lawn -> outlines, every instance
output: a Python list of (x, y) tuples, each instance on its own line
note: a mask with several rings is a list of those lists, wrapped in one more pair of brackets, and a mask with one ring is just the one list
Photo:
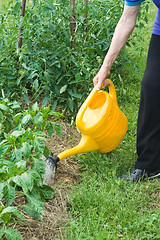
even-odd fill
[(142, 29), (135, 29), (134, 35), (136, 36), (139, 32), (142, 34), (142, 41), (137, 42), (135, 46), (128, 47), (127, 50), (132, 56), (126, 64), (122, 66), (123, 70), (121, 75), (119, 75), (119, 79), (113, 79), (116, 88), (119, 105), (128, 118), (129, 124), (128, 130), (126, 135), (120, 146), (111, 153), (107, 154), (102, 154), (95, 152), (84, 154), (75, 159), (81, 163), (82, 179), (80, 184), (72, 188), (72, 196), (69, 205), (72, 220), (64, 238), (64, 239), (85, 240), (108, 240), (110, 239), (115, 240), (120, 238), (128, 240), (135, 239), (139, 240), (148, 239), (156, 240), (160, 239), (160, 187), (159, 180), (149, 181), (136, 184), (127, 183), (117, 178), (126, 173), (133, 168), (136, 158), (136, 132), (137, 116), (140, 97), (140, 82), (144, 72), (147, 55), (148, 46), (151, 34), (153, 22), (155, 15), (155, 9), (152, 5), (149, 11), (149, 23)]

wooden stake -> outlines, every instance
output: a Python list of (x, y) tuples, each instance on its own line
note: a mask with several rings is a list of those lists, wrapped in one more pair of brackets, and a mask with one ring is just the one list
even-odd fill
[(75, 44), (74, 38), (75, 36), (76, 23), (75, 12), (75, 0), (70, 0), (71, 15), (70, 22), (71, 36), (71, 48), (73, 48)]
[[(23, 28), (20, 28), (19, 30), (18, 43), (18, 48), (21, 48), (22, 46), (22, 38), (21, 35), (22, 37), (21, 31), (22, 33)], [(23, 16), (23, 18), (25, 14), (25, 10), (26, 0), (22, 0), (21, 7), (21, 16)]]
[(85, 11), (83, 15), (85, 19), (84, 18), (85, 30), (86, 34), (88, 30), (87, 25), (87, 17), (88, 11), (87, 10), (88, 4), (88, 0), (84, 0), (83, 3), (83, 9), (86, 9), (86, 13)]

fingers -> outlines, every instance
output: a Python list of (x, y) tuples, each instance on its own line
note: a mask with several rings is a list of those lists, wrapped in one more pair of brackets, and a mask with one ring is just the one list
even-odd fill
[(94, 86), (97, 84), (97, 90), (103, 89), (108, 86), (110, 85), (110, 83), (108, 79), (107, 78), (110, 74), (110, 69), (105, 67), (104, 68), (103, 64), (99, 71), (97, 75), (95, 76), (93, 80)]
[(97, 74), (97, 75), (93, 80), (93, 81), (95, 87), (97, 83), (97, 90), (103, 89), (105, 86), (105, 81), (104, 83), (105, 79), (104, 76), (98, 76), (101, 74)]
[(103, 86), (102, 84), (103, 88), (104, 88), (109, 86), (110, 84), (109, 79), (105, 79), (103, 82)]
[(99, 80), (97, 86), (97, 90), (100, 90), (104, 88), (103, 80)]
[(98, 82), (98, 78), (96, 77), (95, 76), (93, 80), (94, 88)]
[(97, 83), (97, 90), (99, 90), (104, 89), (104, 88), (109, 86), (110, 84), (109, 79), (104, 79), (106, 80), (100, 79), (99, 80), (96, 76), (93, 80), (94, 85), (95, 87)]

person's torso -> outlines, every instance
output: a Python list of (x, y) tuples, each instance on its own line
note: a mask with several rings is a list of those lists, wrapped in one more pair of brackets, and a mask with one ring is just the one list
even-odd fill
[(160, 0), (153, 0), (154, 4), (159, 8), (160, 8)]
[(156, 17), (154, 23), (153, 29), (152, 33), (158, 35), (160, 35), (160, 0), (153, 0), (153, 1), (157, 8), (157, 12)]

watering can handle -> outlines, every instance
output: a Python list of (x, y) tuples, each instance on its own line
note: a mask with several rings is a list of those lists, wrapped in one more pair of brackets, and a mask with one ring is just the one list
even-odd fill
[[(82, 120), (82, 118), (84, 114), (84, 113), (94, 97), (94, 95), (100, 90), (97, 90), (97, 83), (96, 85), (91, 92), (85, 101), (80, 108), (76, 117), (76, 124), (77, 126), (77, 122)], [(108, 81), (110, 82), (109, 89), (109, 94), (113, 99), (116, 104), (117, 104), (117, 100), (116, 93), (114, 85), (111, 80)]]
[(117, 102), (117, 98), (115, 88), (113, 83), (110, 79), (109, 81), (110, 82), (109, 89), (109, 94), (112, 98), (117, 105), (118, 103)]

